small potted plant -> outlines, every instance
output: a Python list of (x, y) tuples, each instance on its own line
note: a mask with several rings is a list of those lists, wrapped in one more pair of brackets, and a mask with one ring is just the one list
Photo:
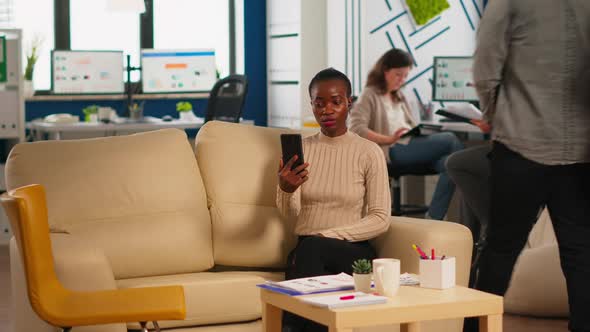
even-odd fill
[(99, 106), (95, 105), (90, 105), (86, 107), (82, 109), (82, 111), (85, 117), (85, 122), (98, 122), (98, 112)]
[(195, 116), (193, 112), (193, 108), (191, 103), (186, 101), (181, 101), (176, 104), (176, 109), (179, 113), (179, 119), (189, 121), (194, 119), (196, 117)]
[(366, 259), (360, 259), (353, 262), (352, 266), (355, 291), (367, 293), (370, 293), (371, 289), (372, 269), (372, 265), (370, 261)]
[(42, 38), (39, 36), (37, 36), (31, 41), (30, 48), (27, 52), (26, 57), (26, 64), (24, 76), (24, 89), (23, 93), (26, 98), (34, 96), (33, 78), (34, 68), (37, 62), (42, 42)]

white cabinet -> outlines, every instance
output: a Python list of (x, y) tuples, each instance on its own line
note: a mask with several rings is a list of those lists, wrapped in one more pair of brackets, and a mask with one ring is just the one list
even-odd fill
[(327, 67), (326, 18), (326, 0), (267, 0), (267, 46), (268, 126), (283, 127), (298, 129), (304, 126), (314, 126), (315, 122), (311, 110), (308, 89), (308, 85), (312, 77), (319, 71)]
[[(4, 165), (6, 157), (5, 152), (7, 153), (13, 145), (24, 141), (25, 137), (25, 120), (23, 91), (22, 38), (22, 31), (19, 29), (0, 29), (0, 39), (5, 39), (5, 47), (0, 47), (0, 59), (6, 59), (6, 82), (0, 82), (0, 142), (1, 146), (0, 151), (0, 192), (6, 190), (4, 180)], [(9, 240), (12, 236), (7, 218), (1, 206), (0, 209), (0, 244), (7, 244)]]

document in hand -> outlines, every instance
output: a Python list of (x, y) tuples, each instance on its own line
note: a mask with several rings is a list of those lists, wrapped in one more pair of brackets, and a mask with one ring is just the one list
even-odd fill
[(387, 297), (364, 293), (362, 292), (354, 292), (352, 293), (341, 293), (333, 295), (329, 295), (309, 297), (301, 298), (301, 301), (315, 306), (326, 307), (331, 309), (345, 307), (375, 304), (382, 304), (387, 302)]
[(472, 120), (481, 120), (483, 117), (482, 112), (478, 108), (471, 104), (467, 103), (463, 103), (456, 105), (450, 105), (445, 109), (441, 109), (435, 112), (438, 114), (458, 121), (469, 122)]
[(291, 292), (287, 292), (285, 293), (304, 294), (319, 293), (324, 292), (341, 290), (354, 289), (354, 282), (353, 277), (345, 273), (341, 273), (337, 275), (329, 275), (295, 279), (277, 282), (267, 281), (266, 285), (270, 286), (265, 288), (271, 288), (277, 290), (284, 289)]

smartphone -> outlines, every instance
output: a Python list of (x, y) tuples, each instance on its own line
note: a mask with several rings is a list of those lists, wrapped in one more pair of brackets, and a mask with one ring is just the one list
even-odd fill
[(302, 138), (300, 134), (281, 134), (282, 158), (284, 166), (294, 155), (298, 155), (298, 159), (294, 163), (290, 169), (293, 169), (304, 163), (304, 160), (302, 144)]
[(417, 126), (411, 129), (402, 135), (401, 134), (401, 138), (403, 138), (413, 136), (420, 136), (421, 132), (421, 125), (417, 125)]

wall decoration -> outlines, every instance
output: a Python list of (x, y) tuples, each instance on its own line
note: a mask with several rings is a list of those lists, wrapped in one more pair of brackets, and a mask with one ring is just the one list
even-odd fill
[(410, 17), (417, 28), (427, 23), (432, 19), (441, 14), (442, 12), (450, 7), (449, 3), (445, 0), (405, 0), (405, 4), (410, 14)]

